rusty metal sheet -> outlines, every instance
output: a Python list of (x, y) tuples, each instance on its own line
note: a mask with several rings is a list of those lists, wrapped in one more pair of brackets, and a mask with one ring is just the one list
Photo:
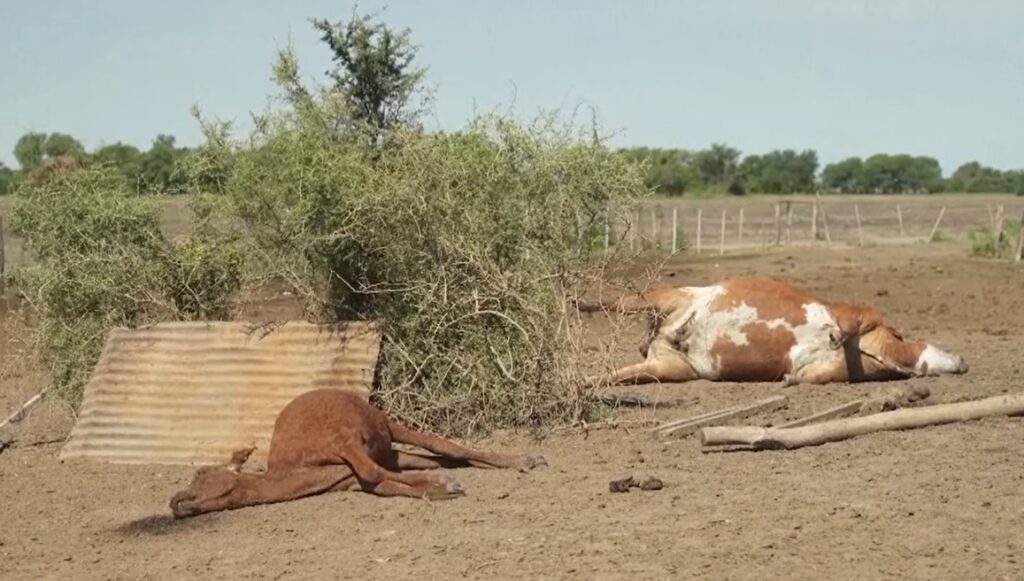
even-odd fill
[(184, 322), (164, 323), (141, 328), (112, 330), (84, 393), (76, 425), (61, 452), (61, 459), (88, 458), (120, 463), (198, 465), (222, 463), (238, 448), (255, 445), (254, 459), (264, 462), (277, 413), (293, 398), (309, 390), (328, 387), (358, 391), (368, 396), (379, 353), (380, 335), (374, 323), (346, 323), (330, 326), (291, 321), (271, 327), (239, 322)]

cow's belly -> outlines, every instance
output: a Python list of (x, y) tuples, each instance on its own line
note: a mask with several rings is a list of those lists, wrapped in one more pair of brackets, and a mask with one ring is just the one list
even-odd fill
[(727, 311), (696, 313), (686, 341), (686, 358), (699, 377), (712, 380), (733, 381), (779, 381), (789, 374), (800, 374), (804, 369), (843, 364), (841, 352), (830, 348), (830, 330), (836, 328), (831, 318), (819, 304), (805, 305), (807, 320), (803, 325), (793, 325), (781, 319), (765, 320), (758, 317), (756, 311), (745, 304)]

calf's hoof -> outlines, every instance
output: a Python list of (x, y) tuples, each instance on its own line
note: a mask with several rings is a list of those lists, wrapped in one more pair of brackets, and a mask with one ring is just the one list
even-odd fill
[(527, 454), (520, 457), (519, 461), (515, 465), (516, 469), (522, 472), (527, 472), (540, 466), (548, 466), (548, 462), (546, 461), (545, 457), (539, 454)]
[(431, 500), (443, 500), (457, 498), (465, 495), (465, 489), (453, 477), (446, 475), (441, 475), (437, 483), (427, 490), (426, 497)]

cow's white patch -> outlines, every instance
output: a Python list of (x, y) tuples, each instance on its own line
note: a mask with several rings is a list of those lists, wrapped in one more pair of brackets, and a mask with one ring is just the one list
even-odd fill
[(843, 352), (831, 349), (831, 334), (838, 331), (838, 325), (826, 307), (820, 303), (814, 302), (802, 305), (807, 323), (791, 328), (797, 342), (789, 350), (789, 356), (791, 363), (791, 374), (799, 375), (801, 371), (810, 366), (819, 365), (833, 359), (838, 359)]
[(725, 291), (720, 284), (706, 287), (687, 287), (693, 298), (690, 309), (681, 315), (674, 325), (666, 325), (667, 332), (672, 333), (689, 320), (690, 327), (687, 331), (687, 358), (691, 366), (700, 378), (717, 379), (720, 375), (720, 361), (710, 353), (716, 342), (724, 336), (736, 346), (746, 346), (750, 344), (749, 339), (741, 329), (747, 324), (757, 321), (759, 316), (756, 309), (744, 303), (726, 310), (712, 312), (710, 304)]
[(964, 371), (965, 366), (962, 358), (951, 354), (931, 345), (927, 345), (919, 357), (914, 369), (921, 373), (926, 373), (930, 375), (948, 373), (958, 373)]

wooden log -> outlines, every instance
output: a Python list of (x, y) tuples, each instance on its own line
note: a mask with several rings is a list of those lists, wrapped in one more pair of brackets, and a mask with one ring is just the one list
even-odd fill
[(1024, 393), (1012, 395), (1002, 395), (974, 401), (901, 409), (859, 417), (841, 419), (795, 428), (732, 427), (728, 426), (706, 427), (700, 431), (701, 444), (707, 446), (724, 445), (746, 445), (758, 449), (792, 449), (839, 441), (874, 432), (911, 429), (956, 422), (968, 421), (996, 415), (1013, 416), (1024, 415)]
[(867, 400), (862, 398), (813, 414), (773, 427), (775, 429), (793, 428), (819, 422), (825, 420), (849, 416), (856, 414)]
[(897, 205), (896, 208), (898, 221), (899, 225), (900, 237), (905, 238), (904, 222), (900, 205)]
[(698, 209), (697, 214), (696, 241), (696, 252), (699, 257), (701, 253), (702, 243), (702, 209)]
[(721, 222), (720, 237), (719, 254), (720, 256), (724, 255), (725, 247), (726, 226), (726, 222), (727, 214), (725, 208), (722, 212)]
[(703, 427), (722, 423), (728, 421), (742, 419), (763, 412), (774, 411), (788, 406), (788, 397), (779, 395), (752, 403), (729, 408), (663, 424), (651, 430), (662, 436), (675, 435), (685, 435), (690, 434)]
[(855, 215), (858, 232), (858, 236), (859, 246), (864, 246), (864, 240), (862, 224), (861, 217), (859, 210), (859, 205), (855, 203)]
[(937, 232), (942, 219), (946, 210), (946, 206), (943, 206), (932, 229), (927, 242), (932, 243)]

